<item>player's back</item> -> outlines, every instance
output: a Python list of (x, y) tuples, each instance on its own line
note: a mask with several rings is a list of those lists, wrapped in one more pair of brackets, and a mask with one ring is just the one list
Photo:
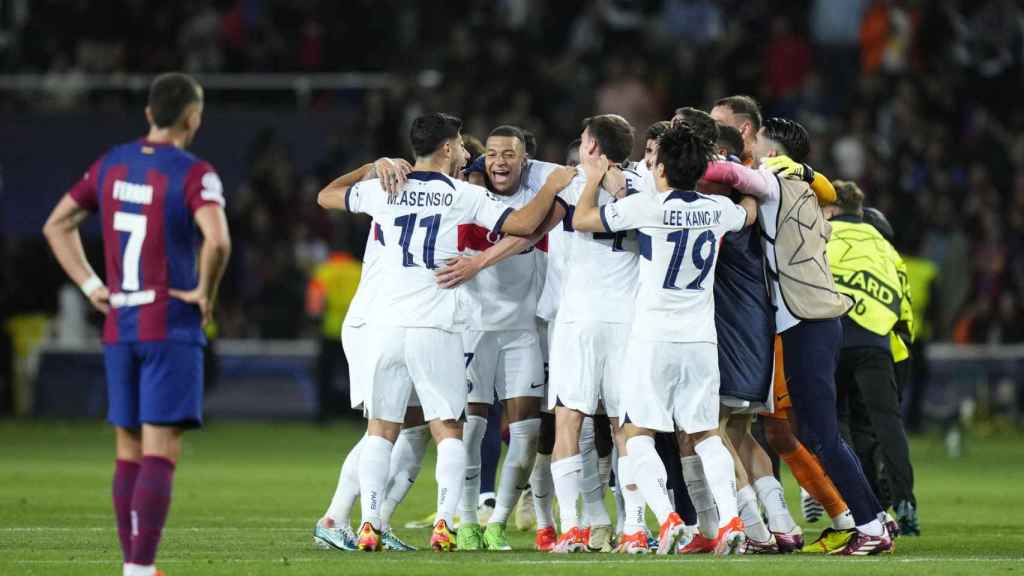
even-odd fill
[(169, 297), (168, 289), (191, 290), (197, 285), (197, 245), (202, 238), (193, 218), (193, 213), (205, 204), (224, 204), (221, 181), (209, 164), (176, 146), (138, 140), (114, 147), (92, 166), (85, 180), (92, 180), (91, 189), (83, 191), (81, 182), (72, 193), (80, 203), (101, 212), (107, 288), (110, 293), (111, 310), (106, 319), (104, 342), (111, 343), (164, 340), (204, 343), (199, 308)]
[[(561, 304), (558, 322), (598, 321), (627, 324), (632, 322), (637, 290), (637, 233), (632, 231), (590, 233), (574, 230), (571, 234), (571, 265), (567, 266), (562, 293), (567, 296)], [(572, 222), (572, 215), (586, 182), (584, 176), (580, 175), (558, 196), (567, 203), (568, 222)], [(631, 170), (624, 170), (628, 194), (638, 193), (640, 176)], [(599, 188), (597, 202), (599, 206), (612, 202), (615, 198), (603, 188)]]
[(434, 274), (449, 259), (458, 255), (459, 225), (471, 222), (500, 229), (504, 216), (511, 212), (488, 199), (486, 190), (481, 187), (452, 179), (440, 173), (415, 171), (410, 173), (402, 190), (392, 195), (384, 191), (377, 179), (357, 183), (348, 191), (349, 210), (371, 214), (380, 233), (378, 252), (375, 272), (379, 274), (370, 322), (396, 326), (437, 328), (455, 331), (465, 320), (458, 290), (441, 289)]
[(718, 343), (714, 322), (714, 288), (718, 249), (726, 233), (742, 228), (745, 218), (744, 210), (725, 198), (706, 196), (695, 192), (669, 191), (653, 196), (647, 196), (645, 202), (649, 205), (641, 221), (638, 240), (640, 256), (639, 274), (640, 284), (637, 300), (634, 334), (639, 337), (667, 341)]

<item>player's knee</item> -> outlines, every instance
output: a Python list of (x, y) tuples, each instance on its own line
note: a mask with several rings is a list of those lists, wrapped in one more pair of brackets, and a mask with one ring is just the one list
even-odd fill
[(786, 421), (773, 418), (764, 418), (764, 426), (765, 438), (773, 450), (780, 454), (787, 454), (797, 449), (797, 440)]

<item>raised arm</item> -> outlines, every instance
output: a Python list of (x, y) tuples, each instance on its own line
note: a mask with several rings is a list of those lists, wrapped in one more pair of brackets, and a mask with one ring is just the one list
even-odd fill
[(505, 234), (526, 237), (532, 235), (546, 218), (550, 211), (556, 195), (570, 183), (577, 172), (576, 168), (560, 167), (550, 174), (538, 194), (523, 207), (510, 214), (503, 223), (500, 232)]
[(224, 210), (221, 206), (214, 204), (207, 204), (196, 210), (194, 218), (203, 236), (199, 259), (198, 285), (193, 290), (183, 290), (169, 289), (169, 295), (186, 302), (198, 305), (205, 325), (211, 320), (221, 280), (226, 269), (231, 250), (231, 241)]
[(382, 186), (387, 192), (391, 193), (401, 188), (404, 183), (408, 173), (412, 171), (412, 166), (404, 159), (381, 158), (373, 163), (366, 164), (337, 178), (326, 186), (318, 193), (317, 202), (323, 209), (334, 210), (346, 210), (345, 196), (349, 188), (354, 184), (361, 181), (380, 177)]
[(763, 201), (778, 193), (778, 184), (773, 174), (765, 171), (755, 170), (734, 162), (722, 161), (710, 162), (702, 179), (712, 182), (724, 184), (739, 191), (743, 194), (752, 196), (759, 201)]
[(80, 236), (79, 227), (89, 214), (88, 210), (79, 205), (70, 195), (66, 194), (50, 214), (43, 228), (43, 232), (51, 249), (62, 268), (72, 281), (79, 286), (94, 307), (105, 314), (109, 311), (109, 292), (92, 267), (86, 256)]
[(597, 204), (597, 200), (599, 185), (608, 169), (609, 162), (606, 156), (584, 158), (581, 165), (586, 176), (586, 183), (574, 210), (573, 223), (573, 228), (578, 231), (585, 232), (607, 232), (605, 226), (601, 219), (600, 210)]
[(743, 195), (738, 203), (738, 205), (746, 211), (746, 215), (745, 226), (749, 226), (756, 222), (758, 213), (758, 207), (757, 200), (750, 196)]

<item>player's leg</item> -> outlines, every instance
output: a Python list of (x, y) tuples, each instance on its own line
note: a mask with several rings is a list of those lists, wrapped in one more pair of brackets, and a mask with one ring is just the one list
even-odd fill
[[(581, 491), (580, 487), (583, 463), (580, 442), (581, 430), (585, 415), (578, 411), (558, 405), (555, 409), (556, 436), (552, 457), (551, 471), (555, 493), (559, 503), (560, 517), (560, 531), (562, 535), (579, 532), (580, 528), (580, 518), (578, 503)], [(576, 550), (563, 550), (567, 552)]]
[(507, 520), (528, 483), (536, 455), (541, 423), (539, 416), (541, 401), (544, 396), (544, 383), (543, 362), (537, 330), (517, 330), (497, 332), (499, 341), (498, 363), (495, 372), (495, 389), (502, 400), (509, 427), (509, 445), (503, 464), (495, 509), (488, 523), (484, 536), (486, 548), (493, 550), (511, 550), (506, 533)]
[(486, 432), (489, 407), (494, 401), (494, 380), (497, 363), (497, 348), (494, 332), (466, 331), (462, 336), (468, 397), (468, 403), (462, 437), (466, 453), (464, 485), (461, 495), (460, 526), (457, 534), (459, 550), (477, 550), (483, 548), (483, 535), (478, 514), (483, 439)]
[(503, 422), (504, 416), (500, 400), (495, 402), (488, 407), (487, 424), (481, 446), (480, 494), (478, 500), (478, 515), (482, 523), (486, 523), (493, 513), (496, 502), (496, 496), (497, 474), (501, 459), (502, 447), (505, 442), (503, 438)]
[(553, 507), (554, 486), (551, 470), (551, 464), (555, 438), (555, 417), (553, 413), (541, 412), (541, 430), (538, 445), (538, 450), (530, 480), (536, 524), (535, 548), (539, 551), (551, 551), (557, 539), (554, 520)]
[(582, 517), (583, 535), (588, 547), (592, 551), (611, 551), (612, 524), (604, 500), (605, 489), (602, 480), (601, 459), (599, 455), (596, 429), (599, 419), (605, 428), (605, 434), (611, 436), (607, 416), (585, 418), (580, 431), (579, 447), (581, 462), (579, 489), (582, 497)]
[(398, 506), (402, 502), (418, 476), (429, 438), (430, 432), (414, 392), (410, 399), (410, 405), (407, 409), (402, 429), (394, 445), (389, 468), (390, 474), (387, 485), (385, 501), (381, 509), (382, 531), (382, 542), (385, 549), (397, 551), (414, 551), (415, 548), (403, 542), (395, 533), (391, 524), (391, 518)]
[[(633, 339), (628, 342), (625, 364), (634, 375), (633, 389), (627, 395), (623, 389), (619, 399), (622, 428), (626, 440), (624, 448), (628, 461), (625, 480), (636, 484), (648, 506), (652, 509), (660, 525), (658, 554), (674, 553), (679, 538), (685, 529), (682, 520), (674, 510), (667, 491), (667, 472), (655, 448), (654, 431), (666, 432), (675, 430), (675, 402), (682, 390), (680, 349), (673, 343), (655, 342)], [(624, 537), (633, 540), (631, 534)]]
[(882, 511), (854, 454), (840, 436), (836, 412), (835, 383), (834, 379), (838, 347), (843, 333), (839, 319), (825, 321), (804, 321), (783, 333), (786, 374), (790, 379), (789, 388), (801, 427), (801, 436), (806, 438), (821, 461), (822, 465), (850, 507), (859, 532), (844, 550), (845, 554), (873, 554), (891, 549), (891, 543), (879, 518)]
[(723, 444), (730, 453), (734, 466), (737, 492), (736, 493), (739, 515), (744, 525), (744, 532), (747, 537), (746, 553), (757, 554), (775, 553), (779, 550), (774, 537), (769, 530), (762, 517), (758, 502), (757, 495), (752, 484), (751, 477), (738, 449), (729, 433), (729, 423), (735, 420), (745, 420), (744, 415), (732, 413), (731, 409), (722, 404), (720, 414), (719, 435)]
[(461, 382), (465, 367), (460, 348), (461, 335), (434, 329), (410, 329), (410, 345), (407, 350), (407, 360), (416, 391), (423, 409), (423, 417), (430, 425), (431, 432), (437, 443), (437, 462), (435, 472), (437, 487), (437, 512), (430, 542), (432, 549), (440, 551), (453, 551), (456, 547), (456, 535), (451, 531), (459, 499), (459, 489), (464, 483), (467, 455), (463, 440), (463, 425), (459, 420), (467, 405), (467, 389)]
[(139, 418), (139, 367), (131, 344), (115, 344), (104, 346), (105, 371), (107, 376), (108, 420), (115, 428), (116, 458), (112, 483), (112, 500), (124, 564), (130, 564), (132, 552), (132, 501), (142, 459), (141, 424)]
[(771, 459), (752, 433), (753, 415), (733, 415), (729, 423), (730, 436), (734, 438), (739, 437), (739, 443), (734, 442), (741, 459), (746, 465), (756, 497), (764, 507), (769, 529), (776, 539), (780, 552), (786, 553), (798, 550), (803, 547), (802, 531), (793, 519), (786, 504), (782, 485), (775, 476)]

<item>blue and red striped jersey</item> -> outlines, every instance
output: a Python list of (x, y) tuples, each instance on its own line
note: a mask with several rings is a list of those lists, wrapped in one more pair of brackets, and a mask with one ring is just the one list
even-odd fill
[(205, 343), (199, 307), (168, 297), (168, 289), (191, 290), (198, 282), (197, 255), (201, 234), (192, 216), (200, 207), (210, 204), (224, 205), (222, 185), (219, 177), (210, 164), (175, 146), (139, 140), (114, 147), (94, 162), (82, 179), (68, 193), (82, 208), (101, 213), (106, 279), (111, 308), (104, 326), (103, 340), (106, 344), (166, 340)]

